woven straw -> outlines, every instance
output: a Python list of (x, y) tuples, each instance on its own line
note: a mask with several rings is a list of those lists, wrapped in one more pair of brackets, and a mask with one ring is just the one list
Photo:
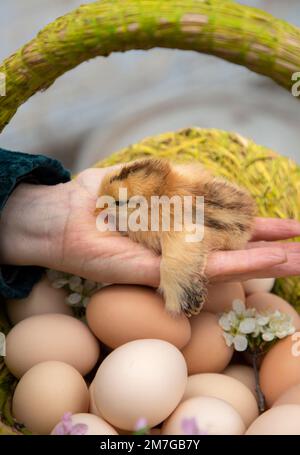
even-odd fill
[[(7, 95), (0, 98), (0, 132), (8, 123), (20, 105), (35, 93), (48, 87), (62, 74), (84, 61), (99, 55), (108, 56), (111, 52), (160, 47), (187, 49), (212, 54), (243, 66), (269, 77), (290, 91), (292, 84), (292, 74), (300, 70), (300, 33), (299, 29), (264, 12), (226, 0), (104, 0), (92, 4), (84, 5), (44, 28), (37, 37), (3, 62), (0, 66), (0, 72), (6, 73)], [(166, 157), (178, 162), (200, 161), (215, 173), (247, 187), (255, 199), (261, 216), (300, 219), (300, 168), (292, 161), (237, 134), (222, 131), (191, 128), (146, 139), (138, 144), (126, 148), (97, 164), (97, 166), (105, 166), (146, 156)], [(16, 381), (0, 361), (0, 410), (2, 417), (0, 424), (0, 434), (28, 434), (27, 430), (13, 420), (11, 413), (11, 397)], [(289, 301), (300, 311), (300, 278), (277, 279), (275, 292)], [(9, 327), (0, 304), (0, 331), (7, 332)]]

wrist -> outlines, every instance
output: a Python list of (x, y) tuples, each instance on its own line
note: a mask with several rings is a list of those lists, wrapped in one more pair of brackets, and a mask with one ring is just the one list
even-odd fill
[(59, 243), (59, 239), (62, 239), (62, 233), (64, 229), (64, 224), (66, 217), (66, 202), (65, 189), (66, 185), (62, 184), (51, 186), (26, 184), (26, 183), (19, 185), (13, 192), (7, 202), (1, 214), (0, 221), (0, 263), (11, 265), (34, 265), (46, 267), (50, 267), (56, 258), (58, 253), (61, 249)]

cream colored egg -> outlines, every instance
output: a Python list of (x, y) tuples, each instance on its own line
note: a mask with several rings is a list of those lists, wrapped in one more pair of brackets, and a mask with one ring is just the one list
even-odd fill
[(242, 284), (244, 288), (246, 295), (255, 294), (253, 293), (260, 292), (270, 292), (273, 288), (275, 283), (275, 279), (273, 278), (264, 278), (262, 279), (253, 279), (246, 281), (245, 280)]
[(220, 283), (214, 284), (209, 286), (208, 291), (208, 296), (206, 301), (204, 305), (204, 310), (209, 312), (216, 313), (221, 313), (232, 309), (232, 302), (235, 300), (240, 300), (245, 302), (245, 293), (242, 284), (238, 282), (234, 282), (230, 283)]
[(133, 340), (140, 339), (161, 339), (169, 342), (180, 349), (187, 344), (191, 336), (191, 331), (190, 324), (186, 316), (182, 314), (175, 317), (165, 310), (165, 304), (163, 298), (153, 289), (142, 286), (120, 285), (112, 285), (104, 288), (92, 296), (88, 305), (86, 314), (88, 325), (96, 336), (107, 346), (114, 348)]
[(148, 339), (132, 341), (114, 350), (101, 364), (93, 382), (95, 403), (104, 419), (114, 426), (129, 431), (133, 431), (138, 420), (142, 417), (146, 419), (150, 427), (156, 426), (170, 415), (182, 398), (187, 383), (187, 370), (185, 361), (181, 353), (176, 347), (165, 341)]
[(14, 393), (12, 407), (13, 415), (19, 423), (23, 423), (30, 431), (36, 434), (49, 434), (53, 428), (61, 419), (64, 414), (68, 412), (74, 413), (87, 412), (89, 403), (89, 399), (88, 390), (84, 380), (75, 368), (63, 362), (50, 361), (39, 363), (26, 372), (19, 382)]
[(93, 381), (90, 385), (89, 390), (89, 395), (90, 399), (89, 404), (89, 413), (93, 414), (99, 417), (102, 417), (98, 409), (97, 408), (95, 401), (94, 394), (94, 386)]
[(189, 375), (200, 373), (214, 372), (218, 373), (224, 370), (231, 360), (233, 353), (233, 348), (227, 346), (224, 339), (222, 330), (218, 322), (220, 317), (215, 314), (202, 311), (199, 316), (191, 318), (191, 326), (192, 332), (191, 339), (182, 351), (187, 363)]
[(242, 435), (245, 431), (245, 426), (241, 417), (234, 408), (225, 401), (212, 397), (206, 397), (202, 396), (188, 399), (180, 404), (171, 416), (167, 419), (162, 428), (162, 435), (177, 435), (192, 434), (184, 429), (184, 422), (191, 421), (195, 423), (199, 434), (214, 435)]
[(97, 340), (85, 324), (73, 317), (60, 314), (44, 314), (25, 319), (12, 328), (6, 339), (6, 353), (5, 362), (8, 368), (15, 376), (19, 378), (28, 370), (33, 366), (38, 363), (49, 360), (55, 360), (68, 363), (76, 368), (83, 375), (87, 374), (95, 365), (99, 357), (99, 345)]
[(261, 366), (259, 375), (261, 388), (265, 396), (268, 407), (272, 406), (277, 399), (287, 390), (291, 387), (300, 383), (300, 333), (298, 332), (279, 341), (268, 351), (264, 358)]
[(293, 324), (296, 328), (300, 328), (300, 319), (299, 315), (293, 306), (283, 299), (278, 296), (274, 294), (263, 292), (258, 292), (247, 297), (246, 302), (246, 306), (249, 308), (256, 308), (259, 312), (263, 313), (274, 312), (278, 310), (291, 316)]
[(41, 281), (36, 284), (27, 298), (15, 300), (8, 300), (6, 304), (7, 313), (11, 322), (15, 324), (28, 317), (41, 314), (52, 313), (56, 313), (69, 315), (73, 314), (71, 307), (64, 302), (67, 295), (66, 291), (62, 289), (56, 289), (52, 287), (47, 277), (44, 277)]
[[(115, 429), (101, 418), (91, 414), (85, 413), (81, 413), (77, 414), (73, 414), (71, 417), (71, 421), (74, 426), (82, 423), (85, 427), (83, 431), (85, 436), (92, 435), (118, 435)], [(55, 435), (56, 431), (56, 426), (52, 431), (51, 435)]]
[(281, 394), (278, 399), (274, 402), (273, 407), (275, 406), (279, 406), (287, 404), (295, 404), (300, 405), (300, 380), (299, 383), (291, 387)]
[(248, 435), (300, 435), (300, 405), (283, 405), (276, 407), (272, 408), (265, 412), (256, 419), (248, 429), (245, 434)]
[(221, 374), (208, 373), (206, 374), (200, 374), (189, 376), (185, 392), (182, 401), (191, 398), (199, 396), (208, 396), (218, 398), (223, 400), (230, 404), (241, 416), (245, 424), (246, 428), (258, 417), (259, 412), (256, 400), (252, 392), (243, 384), (234, 378)]
[(253, 394), (256, 398), (256, 385), (255, 380), (254, 371), (252, 367), (240, 364), (232, 364), (234, 365), (229, 365), (223, 372), (223, 374), (236, 379), (245, 385)]

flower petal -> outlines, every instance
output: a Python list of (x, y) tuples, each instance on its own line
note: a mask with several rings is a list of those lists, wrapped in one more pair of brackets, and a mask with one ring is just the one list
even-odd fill
[(237, 315), (242, 315), (243, 313), (246, 309), (245, 305), (243, 301), (239, 299), (235, 299), (232, 303), (232, 307), (234, 311)]
[(228, 331), (231, 329), (231, 322), (229, 317), (228, 314), (224, 313), (219, 319), (219, 324), (223, 330)]
[(246, 318), (240, 322), (239, 328), (239, 332), (240, 332), (243, 334), (250, 334), (255, 331), (256, 327), (256, 320), (253, 318)]
[(225, 342), (228, 347), (232, 346), (234, 340), (234, 336), (229, 333), (225, 332), (223, 332), (223, 336), (225, 340)]
[(240, 335), (236, 335), (233, 342), (235, 350), (239, 352), (242, 352), (246, 350), (248, 346), (248, 341), (246, 337), (247, 336)]

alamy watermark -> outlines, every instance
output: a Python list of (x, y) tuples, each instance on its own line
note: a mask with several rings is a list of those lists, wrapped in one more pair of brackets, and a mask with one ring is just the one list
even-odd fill
[(292, 85), (292, 95), (295, 97), (299, 97), (300, 95), (300, 71), (298, 72), (293, 73), (291, 80), (296, 82)]
[(6, 74), (0, 72), (0, 97), (6, 96)]
[(134, 196), (128, 199), (127, 188), (120, 188), (119, 191), (118, 199), (105, 195), (98, 198), (96, 207), (99, 214), (96, 221), (97, 230), (101, 232), (113, 231), (128, 232), (126, 231), (136, 232), (140, 231), (147, 232), (168, 232), (173, 231), (185, 233), (185, 241), (191, 243), (203, 240), (204, 234), (204, 197), (200, 196), (193, 197), (191, 196), (150, 196), (150, 203), (144, 196)]

